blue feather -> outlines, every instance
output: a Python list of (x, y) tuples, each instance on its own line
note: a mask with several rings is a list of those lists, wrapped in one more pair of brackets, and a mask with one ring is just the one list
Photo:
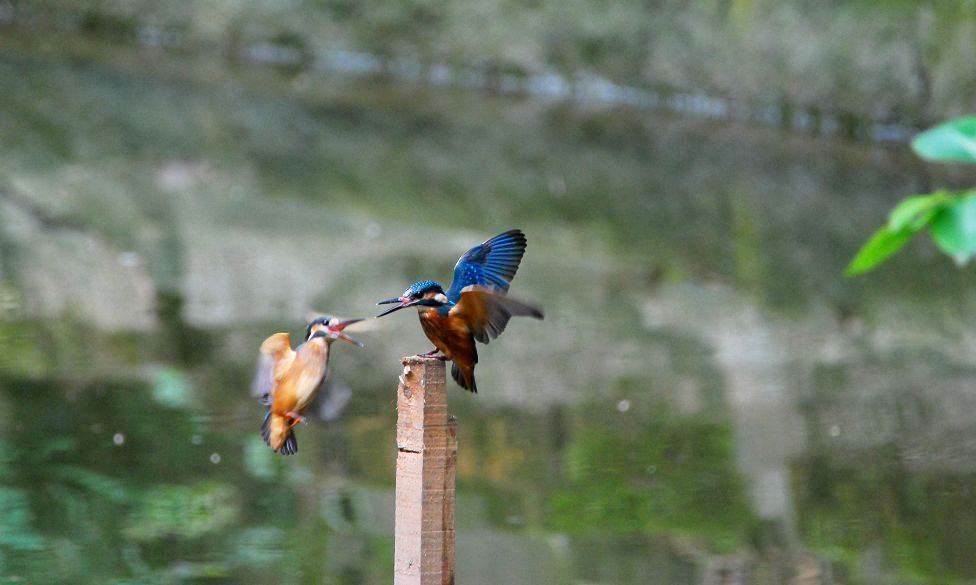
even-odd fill
[(473, 285), (493, 286), (503, 293), (508, 290), (510, 282), (515, 276), (526, 247), (526, 238), (521, 230), (513, 229), (497, 235), (470, 249), (459, 259), (455, 267), (453, 281), (447, 293), (447, 298), (453, 302), (458, 302), (462, 288)]
[(437, 282), (429, 280), (425, 280), (414, 283), (402, 293), (402, 296), (407, 297), (414, 295), (419, 295), (430, 290), (440, 290), (441, 288)]

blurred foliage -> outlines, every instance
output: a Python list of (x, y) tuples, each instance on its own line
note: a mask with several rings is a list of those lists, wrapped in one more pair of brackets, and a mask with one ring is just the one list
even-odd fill
[(817, 454), (794, 461), (792, 479), (803, 541), (810, 547), (843, 564), (856, 574), (864, 550), (874, 548), (880, 550), (886, 564), (897, 567), (898, 574), (925, 582), (946, 582), (976, 579), (976, 562), (970, 544), (956, 538), (961, 534), (969, 534), (976, 529), (976, 490), (972, 489), (974, 474), (944, 474), (910, 470), (897, 458), (883, 448), (875, 452), (865, 452), (856, 464), (840, 464), (825, 454)]
[(115, 41), (129, 37), (162, 46), (221, 46), (230, 56), (249, 45), (283, 40), (304, 52), (342, 49), (435, 62), (459, 63), (489, 71), (536, 73), (553, 70), (595, 73), (623, 83), (662, 84), (766, 101), (781, 98), (884, 120), (896, 117), (916, 123), (936, 119), (967, 107), (965, 98), (976, 84), (976, 73), (964, 65), (976, 48), (976, 18), (967, 0), (932, 2), (831, 1), (827, 2), (735, 0), (656, 0), (649, 2), (597, 2), (589, 0), (478, 1), (292, 0), (277, 2), (242, 0), (159, 2), (148, 0), (12, 0), (16, 20), (30, 27), (58, 26)]
[[(846, 275), (853, 276), (872, 270), (896, 252), (916, 234), (927, 227), (937, 246), (961, 266), (967, 263), (976, 253), (976, 191), (951, 192), (939, 191), (932, 194), (907, 198), (891, 211), (887, 225), (878, 230), (861, 249), (846, 269)], [(912, 142), (912, 147), (919, 156), (929, 161), (945, 163), (958, 162), (976, 164), (976, 116), (966, 116), (940, 125), (916, 136)]]
[(157, 539), (161, 537), (171, 536), (191, 539), (224, 528), (234, 520), (238, 513), (235, 492), (231, 486), (212, 483), (205, 483), (194, 486), (156, 486), (144, 494), (136, 504), (124, 534), (137, 541)]
[(657, 534), (684, 534), (695, 537), (716, 550), (731, 551), (744, 547), (754, 522), (735, 464), (732, 434), (728, 426), (700, 416), (676, 416), (664, 405), (647, 408), (638, 421), (622, 424), (594, 414), (602, 410), (591, 404), (580, 416), (582, 426), (566, 449), (566, 477), (550, 499), (550, 527), (574, 533), (585, 533), (594, 531)]
[(33, 518), (30, 510), (28, 497), (26, 492), (17, 488), (0, 487), (0, 515), (3, 525), (0, 534), (0, 551), (6, 550), (17, 551), (32, 551), (41, 549), (45, 543), (44, 539), (32, 529)]
[[(315, 513), (295, 521), (302, 486), (308, 479), (289, 480), (283, 473), (282, 458), (273, 455), (256, 435), (258, 413), (239, 432), (256, 439), (265, 454), (275, 458), (255, 475), (244, 457), (235, 456), (237, 436), (195, 424), (193, 411), (158, 398), (151, 380), (95, 379), (66, 396), (59, 381), (0, 378), (0, 400), (11, 406), (0, 447), (0, 580), (26, 577), (37, 582), (90, 584), (115, 583), (161, 584), (223, 578), (239, 584), (304, 583), (312, 577), (341, 574), (348, 561), (339, 553), (323, 559), (332, 531)], [(385, 538), (369, 544), (377, 571), (353, 582), (378, 583), (388, 581)], [(167, 375), (186, 376), (185, 371), (173, 369)], [(355, 542), (364, 537), (357, 534), (349, 536)]]
[[(186, 401), (169, 385), (188, 386), (213, 364), (195, 364), (192, 369), (177, 365), (156, 366), (135, 379), (91, 377), (66, 396), (57, 381), (4, 379), (0, 398), (12, 403), (4, 437), (21, 446), (37, 435), (31, 449), (13, 449), (0, 442), (0, 501), (4, 523), (0, 548), (9, 562), (0, 566), (5, 575), (24, 574), (50, 582), (95, 583), (164, 583), (216, 579), (245, 583), (300, 583), (318, 579), (339, 583), (380, 583), (388, 580), (392, 555), (389, 537), (362, 536), (363, 523), (377, 522), (364, 495), (338, 483), (319, 496), (316, 489), (334, 480), (271, 454), (255, 434), (251, 418), (230, 437), (193, 422), (201, 410), (221, 410), (206, 393)], [(706, 417), (675, 417), (660, 405), (635, 404), (632, 416), (614, 412), (610, 419), (585, 415), (596, 407), (588, 402), (567, 412), (539, 415), (514, 410), (502, 418), (487, 415), (472, 402), (460, 402), (456, 410), (465, 421), (465, 454), (458, 476), (467, 493), (482, 494), (486, 503), (460, 512), (463, 522), (484, 521), (479, 515), (489, 511), (494, 522), (504, 526), (513, 515), (529, 526), (579, 535), (611, 533), (659, 534), (680, 533), (722, 551), (744, 546), (751, 520), (732, 466), (729, 428)], [(338, 440), (322, 441), (337, 450), (329, 459), (347, 464), (378, 483), (389, 483), (393, 459), (392, 415), (384, 411), (383, 415), (351, 416), (341, 434), (318, 428)], [(172, 359), (168, 348), (149, 346), (149, 357)], [(617, 416), (624, 417), (620, 437), (605, 431)], [(639, 396), (641, 384), (631, 379), (618, 390)], [(343, 533), (345, 546), (331, 536), (335, 530)], [(599, 570), (603, 563), (587, 563), (587, 570)], [(32, 426), (19, 423), (32, 412)], [(209, 454), (222, 453), (218, 466)], [(321, 448), (309, 442), (306, 454)], [(634, 576), (641, 574), (640, 565), (630, 568)], [(586, 514), (574, 514), (585, 501)], [(639, 506), (625, 513), (622, 504)], [(31, 395), (30, 404), (16, 398)], [(241, 445), (240, 457), (231, 445)]]
[(183, 375), (181, 371), (170, 368), (163, 368), (155, 373), (153, 387), (153, 398), (165, 406), (174, 407), (186, 406), (190, 398), (190, 392), (189, 383)]
[(43, 347), (39, 342), (40, 331), (35, 323), (20, 320), (16, 321), (0, 321), (0, 371), (17, 373), (24, 375), (37, 375), (43, 372), (48, 362)]
[[(552, 238), (600, 257), (602, 275), (579, 301), (592, 301), (606, 294), (628, 295), (664, 282), (701, 277), (748, 283), (748, 291), (764, 305), (792, 309), (821, 293), (845, 303), (855, 289), (835, 282), (841, 258), (867, 214), (852, 214), (844, 202), (877, 199), (916, 181), (915, 168), (895, 154), (869, 155), (875, 172), (865, 172), (866, 151), (837, 147), (810, 158), (806, 145), (772, 146), (769, 135), (620, 111), (592, 110), (366, 83), (335, 84), (309, 77), (298, 89), (277, 72), (251, 71), (235, 76), (211, 63), (195, 67), (155, 54), (151, 68), (139, 60), (119, 63), (125, 52), (97, 53), (116, 64), (53, 64), (39, 57), (21, 56), (0, 67), (10, 140), (0, 145), (0, 166), (45, 209), (73, 217), (139, 253), (158, 282), (159, 315), (178, 344), (158, 336), (150, 339), (194, 359), (207, 360), (206, 334), (167, 317), (183, 309), (169, 291), (180, 285), (181, 266), (206, 235), (184, 233), (191, 216), (265, 233), (328, 230), (355, 230), (364, 215), (381, 225), (387, 237), (415, 238), (420, 233), (400, 226), (425, 225), (442, 238), (451, 230), (472, 230), (483, 224), (574, 225), (573, 235), (555, 227)], [(360, 263), (337, 279), (340, 283), (391, 279), (394, 266), (404, 277), (435, 273), (454, 260), (448, 251), (422, 255), (412, 248)], [(859, 296), (928, 298), (928, 287), (906, 283), (902, 272), (917, 272), (917, 260), (857, 286)], [(570, 285), (571, 268), (546, 260), (525, 283), (558, 295)], [(714, 173), (687, 173), (688, 160), (709, 160)], [(298, 205), (321, 205), (327, 214), (292, 213)], [(762, 199), (773, 192), (797, 194), (768, 206)], [(31, 121), (58, 120), (50, 136)], [(35, 100), (35, 87), (44, 87), (49, 99)], [(709, 194), (717, 194), (727, 205), (716, 206)], [(950, 289), (965, 289), (962, 274)], [(184, 184), (168, 187), (171, 173)], [(865, 301), (861, 309), (869, 311), (878, 304)], [(741, 194), (759, 193), (752, 202)], [(167, 75), (149, 75), (155, 67)]]

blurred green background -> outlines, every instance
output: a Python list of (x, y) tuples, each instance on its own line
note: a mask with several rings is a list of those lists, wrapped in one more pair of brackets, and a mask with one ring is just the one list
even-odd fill
[(520, 226), (530, 242), (512, 294), (544, 305), (546, 321), (518, 320), (480, 355), (478, 396), (450, 387), (451, 411), (460, 418), (457, 580), (459, 584), (976, 583), (976, 352), (974, 278), (921, 240), (868, 277), (844, 281), (843, 267), (896, 201), (939, 185), (972, 184), (972, 171), (924, 166), (906, 148), (914, 129), (973, 108), (976, 9), (972, 2), (698, 0), (682, 2), (241, 0), (28, 2), (0, 0), (0, 583), (145, 584), (195, 583), (376, 584), (391, 582), (395, 392), (400, 356), (430, 349), (413, 315), (399, 314), (360, 328), (367, 349), (336, 348), (337, 388), (352, 391), (343, 416), (299, 428), (300, 453), (288, 459), (270, 453), (257, 434), (263, 411), (248, 392), (258, 345), (271, 332), (301, 333), (308, 310), (367, 317), (376, 302), (425, 277), (446, 281), (460, 252), (502, 230)]

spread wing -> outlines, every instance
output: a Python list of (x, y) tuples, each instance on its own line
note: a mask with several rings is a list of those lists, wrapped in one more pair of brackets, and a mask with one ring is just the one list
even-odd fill
[(251, 394), (263, 404), (270, 405), (274, 389), (277, 382), (295, 359), (295, 353), (291, 348), (290, 337), (288, 333), (276, 333), (265, 340), (261, 345), (255, 375), (251, 384)]
[(460, 298), (450, 310), (449, 315), (460, 319), (465, 322), (475, 339), (485, 344), (502, 333), (511, 317), (516, 316), (529, 316), (539, 319), (543, 319), (543, 313), (540, 308), (533, 306), (503, 295), (493, 290), (479, 286), (471, 286), (463, 289), (460, 293)]
[(502, 294), (507, 292), (510, 282), (514, 277), (526, 248), (526, 237), (520, 229), (512, 229), (489, 239), (483, 243), (470, 249), (460, 258), (455, 267), (452, 285), (446, 294), (452, 302), (457, 302), (464, 288), (473, 285), (492, 287)]

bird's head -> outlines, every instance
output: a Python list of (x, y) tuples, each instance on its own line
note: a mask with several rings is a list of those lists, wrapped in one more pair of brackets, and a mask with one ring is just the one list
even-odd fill
[(415, 283), (409, 287), (398, 297), (378, 302), (377, 305), (392, 304), (397, 305), (376, 316), (383, 316), (407, 307), (416, 306), (421, 311), (429, 310), (451, 304), (440, 285), (436, 282), (427, 280)]
[(344, 333), (343, 330), (350, 325), (362, 321), (362, 319), (356, 319), (342, 320), (338, 318), (326, 315), (314, 319), (307, 324), (305, 335), (305, 342), (313, 340), (311, 339), (321, 338), (329, 345), (337, 339), (363, 347), (365, 345)]

